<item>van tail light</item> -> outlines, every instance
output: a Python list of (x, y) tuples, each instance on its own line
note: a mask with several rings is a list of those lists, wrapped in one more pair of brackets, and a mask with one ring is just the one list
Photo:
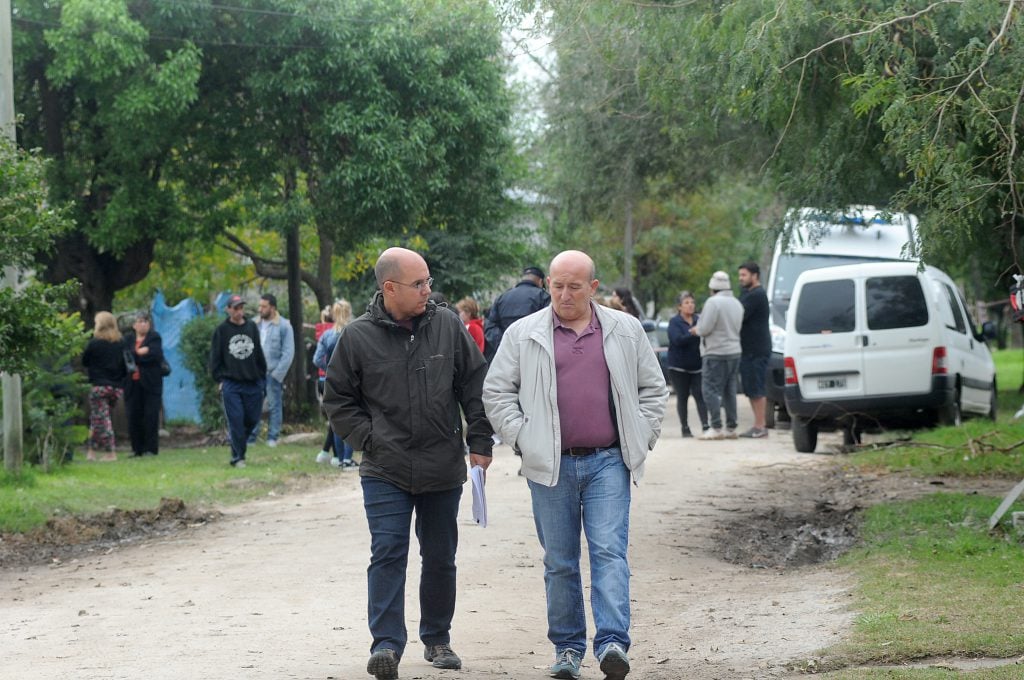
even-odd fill
[(798, 385), (798, 375), (793, 357), (784, 357), (784, 369), (785, 385)]
[(944, 375), (948, 373), (948, 361), (946, 347), (942, 346), (934, 347), (932, 363), (932, 375)]

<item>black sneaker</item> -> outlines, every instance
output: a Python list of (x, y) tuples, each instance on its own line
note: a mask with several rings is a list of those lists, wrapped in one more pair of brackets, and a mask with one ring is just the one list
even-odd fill
[(461, 659), (454, 653), (449, 644), (445, 643), (434, 645), (426, 645), (424, 652), (424, 656), (425, 660), (432, 663), (433, 667), (443, 669), (461, 669)]
[(388, 648), (378, 648), (370, 657), (367, 666), (367, 673), (374, 676), (378, 680), (397, 680), (399, 676), (398, 671), (399, 660), (395, 650)]

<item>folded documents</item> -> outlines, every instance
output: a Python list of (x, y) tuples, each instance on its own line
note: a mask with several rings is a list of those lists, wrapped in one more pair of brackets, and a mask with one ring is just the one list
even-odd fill
[(480, 466), (476, 465), (471, 467), (470, 476), (472, 487), (472, 509), (473, 519), (483, 527), (487, 527), (487, 509), (485, 491), (485, 474), (484, 469)]

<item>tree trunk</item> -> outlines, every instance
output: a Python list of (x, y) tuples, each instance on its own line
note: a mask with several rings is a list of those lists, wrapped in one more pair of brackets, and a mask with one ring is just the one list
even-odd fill
[(624, 240), (623, 263), (623, 285), (631, 291), (633, 290), (633, 262), (634, 240), (633, 203), (632, 198), (628, 198), (625, 207), (625, 221)]
[(100, 311), (111, 311), (115, 292), (144, 279), (148, 273), (154, 256), (154, 239), (144, 239), (127, 248), (120, 256), (97, 251), (89, 244), (83, 231), (75, 230), (57, 241), (51, 255), (43, 261), (43, 278), (47, 283), (56, 284), (74, 279), (80, 282), (79, 297), (73, 307), (79, 309), (86, 327), (91, 327), (96, 313)]

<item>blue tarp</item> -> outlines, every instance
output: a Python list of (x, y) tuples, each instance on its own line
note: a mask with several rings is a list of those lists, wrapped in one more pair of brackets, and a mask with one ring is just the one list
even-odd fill
[(173, 307), (168, 307), (163, 293), (158, 291), (153, 302), (152, 309), (153, 325), (162, 338), (162, 344), (165, 357), (172, 369), (171, 375), (164, 379), (163, 403), (165, 420), (185, 420), (196, 423), (200, 422), (199, 404), (200, 397), (196, 388), (193, 374), (185, 367), (183, 354), (180, 345), (182, 330), (186, 324), (194, 318), (202, 315), (202, 310), (199, 304), (190, 299), (183, 300)]

